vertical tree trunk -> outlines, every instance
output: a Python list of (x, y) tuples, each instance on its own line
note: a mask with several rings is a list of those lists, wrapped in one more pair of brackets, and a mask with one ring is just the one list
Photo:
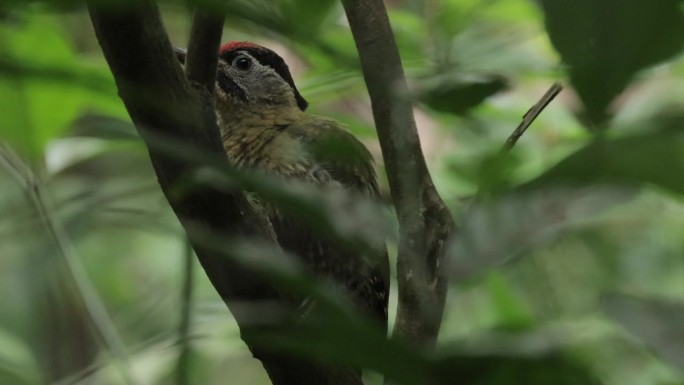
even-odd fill
[(394, 335), (427, 347), (434, 346), (439, 332), (447, 289), (447, 280), (440, 270), (443, 264), (446, 241), (454, 226), (452, 217), (436, 191), (425, 162), (422, 152), (399, 54), (383, 0), (342, 0), (358, 50), (364, 76), (372, 104), (374, 119), (382, 151), (394, 204), (400, 227), (397, 272), (399, 299)]

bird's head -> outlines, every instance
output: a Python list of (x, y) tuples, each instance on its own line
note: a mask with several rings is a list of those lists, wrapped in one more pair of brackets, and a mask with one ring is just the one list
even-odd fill
[[(241, 126), (247, 124), (259, 124), (259, 119), (272, 120), (274, 124), (282, 124), (279, 120), (287, 120), (287, 116), (296, 116), (305, 110), (309, 104), (300, 94), (295, 85), (287, 65), (281, 57), (272, 50), (250, 42), (237, 42), (233, 41), (220, 46), (219, 53), (215, 93), (216, 110), (220, 120), (231, 123), (235, 126)], [(184, 61), (185, 57), (183, 51), (177, 51), (179, 60)]]
[(220, 47), (217, 78), (217, 89), (219, 97), (229, 99), (225, 102), (247, 105), (267, 103), (273, 105), (287, 107), (296, 105), (300, 110), (304, 111), (308, 104), (298, 91), (295, 85), (287, 65), (282, 58), (270, 49), (248, 42), (229, 42)]

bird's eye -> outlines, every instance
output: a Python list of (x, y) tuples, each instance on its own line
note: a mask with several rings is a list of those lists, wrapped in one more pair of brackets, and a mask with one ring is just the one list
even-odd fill
[(232, 65), (234, 67), (238, 69), (243, 71), (247, 71), (251, 69), (253, 67), (253, 63), (251, 59), (246, 56), (238, 56), (233, 60)]

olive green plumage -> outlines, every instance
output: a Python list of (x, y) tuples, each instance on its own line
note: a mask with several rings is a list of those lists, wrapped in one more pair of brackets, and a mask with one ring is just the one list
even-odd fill
[[(272, 51), (260, 46), (242, 42), (225, 44), (220, 50), (215, 97), (216, 111), (226, 154), (239, 167), (253, 169), (290, 180), (300, 181), (322, 189), (346, 189), (349, 193), (378, 198), (378, 187), (371, 154), (362, 144), (337, 121), (305, 113), (307, 104), (296, 88), (284, 61)], [(300, 256), (313, 273), (330, 279), (341, 287), (361, 311), (379, 320), (386, 328), (389, 273), (387, 254), (383, 246), (370, 255), (360, 255), (354, 248), (326, 238), (309, 228), (301, 218), (283, 214), (279, 208), (268, 202), (260, 199), (259, 204), (264, 206), (282, 247)]]

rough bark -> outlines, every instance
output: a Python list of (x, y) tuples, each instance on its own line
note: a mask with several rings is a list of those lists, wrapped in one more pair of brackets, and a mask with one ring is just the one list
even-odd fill
[(383, 0), (342, 0), (357, 47), (365, 80), (372, 104), (373, 114), (388, 177), (390, 188), (400, 227), (397, 272), (399, 299), (394, 335), (404, 338), (428, 348), (434, 346), (439, 330), (443, 312), (447, 285), (446, 277), (439, 272), (443, 262), (446, 240), (454, 226), (453, 219), (436, 191), (427, 168), (421, 148), (399, 54)]

